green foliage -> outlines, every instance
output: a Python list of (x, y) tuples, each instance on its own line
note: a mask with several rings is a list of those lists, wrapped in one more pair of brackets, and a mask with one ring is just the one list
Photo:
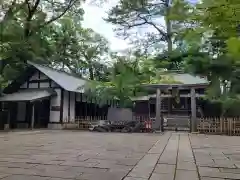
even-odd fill
[[(102, 59), (107, 57), (109, 49), (108, 46), (108, 41), (103, 37), (100, 34), (96, 33), (90, 29), (82, 29), (79, 33), (80, 37), (79, 40), (79, 44), (78, 53), (79, 53), (82, 64), (87, 70), (89, 74), (89, 79), (94, 80), (98, 80), (102, 78), (104, 79), (103, 74), (104, 74), (103, 70), (106, 70), (106, 65), (105, 67), (103, 63), (106, 63), (106, 62)], [(103, 62), (102, 64), (101, 61)]]
[(89, 86), (87, 88), (88, 93), (93, 95), (96, 96), (101, 99), (101, 102), (106, 102), (106, 100), (116, 99), (119, 101), (119, 105), (122, 107), (129, 107), (131, 104), (131, 100), (130, 98), (134, 96), (140, 96), (145, 94), (144, 90), (141, 86), (142, 81), (143, 81), (147, 78), (146, 74), (141, 74), (141, 71), (138, 65), (138, 60), (132, 58), (131, 61), (127, 61), (127, 59), (130, 60), (126, 57), (123, 57), (115, 56), (116, 60), (111, 70), (111, 73), (108, 78), (109, 80), (106, 82), (90, 82)]
[(1, 75), (0, 77), (0, 96), (1, 94), (3, 89), (6, 87), (7, 83), (5, 80)]
[(223, 116), (240, 116), (239, 108), (240, 104), (240, 98), (236, 97), (229, 97), (227, 98), (222, 100), (222, 106), (223, 112)]
[(239, 35), (239, 17), (240, 2), (236, 1), (220, 0), (217, 1), (213, 0), (203, 0), (196, 5), (192, 12), (192, 15), (184, 21), (187, 23), (192, 22), (196, 25), (191, 28), (186, 27), (181, 32), (178, 37), (183, 46), (184, 56), (183, 60), (186, 72), (190, 72), (207, 77), (210, 82), (210, 86), (207, 91), (208, 98), (211, 100), (225, 99), (228, 97), (232, 97), (232, 94), (237, 94), (239, 89), (238, 84), (240, 84), (238, 71), (239, 67), (239, 54), (240, 50), (238, 34)]
[(76, 73), (80, 76), (89, 77), (92, 79), (106, 79), (105, 73), (107, 68), (106, 64), (99, 62), (104, 53), (108, 51), (108, 43), (103, 37), (89, 29), (82, 28), (81, 23), (83, 19), (83, 10), (80, 5), (81, 0), (65, 0), (58, 2), (51, 0), (47, 1), (43, 0), (29, 1), (21, 1), (11, 0), (9, 1), (3, 1), (0, 5), (4, 10), (0, 22), (0, 26), (1, 30), (0, 35), (0, 59), (4, 59), (4, 64), (1, 68), (1, 75), (7, 82), (16, 78), (20, 72), (24, 70), (27, 61), (34, 61), (38, 63), (42, 63)]
[(237, 61), (239, 61), (240, 60), (239, 56), (240, 58), (240, 42), (239, 38), (234, 37), (230, 37), (226, 42), (227, 46), (227, 50), (230, 56), (231, 56)]
[(45, 1), (46, 0), (27, 1), (29, 0), (23, 1), (10, 0), (8, 1), (2, 1), (0, 5), (2, 14), (1, 12), (0, 29), (1, 29), (0, 36), (1, 36), (0, 41), (0, 59), (5, 61), (4, 65), (1, 69), (1, 76), (7, 81), (14, 79), (18, 76), (18, 73), (22, 71), (26, 65), (27, 60), (34, 61), (41, 63), (45, 62), (50, 63), (52, 56), (55, 51), (56, 47), (53, 41), (53, 30), (58, 24), (60, 19), (67, 14), (68, 14), (75, 18), (82, 19), (83, 11), (81, 7), (79, 6), (81, 1), (79, 0), (64, 0), (60, 2), (57, 2), (53, 0)]

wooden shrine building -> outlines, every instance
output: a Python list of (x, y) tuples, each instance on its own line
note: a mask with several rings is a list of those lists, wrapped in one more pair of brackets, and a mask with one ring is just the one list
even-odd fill
[(96, 98), (92, 99), (88, 98), (84, 91), (84, 86), (88, 81), (72, 74), (43, 65), (36, 64), (28, 61), (28, 66), (24, 72), (12, 82), (9, 86), (4, 89), (4, 94), (0, 98), (0, 127), (2, 128), (7, 124), (11, 128), (54, 128), (61, 129), (64, 122), (74, 122), (76, 117), (80, 117), (92, 119), (96, 116), (107, 116), (107, 111), (109, 106), (114, 104), (114, 101), (108, 102), (103, 106), (98, 105)]
[(158, 129), (163, 130), (163, 117), (167, 117), (172, 116), (176, 118), (183, 117), (187, 117), (190, 119), (191, 131), (196, 131), (197, 112), (199, 114), (198, 108), (201, 104), (201, 97), (203, 97), (206, 89), (210, 83), (206, 79), (184, 73), (171, 73), (171, 78), (172, 76), (177, 83), (167, 84), (163, 83), (149, 84), (143, 86), (148, 90), (148, 95), (145, 96), (132, 98), (134, 102), (135, 106), (134, 106), (133, 110), (136, 116), (147, 116), (155, 121), (154, 128)]

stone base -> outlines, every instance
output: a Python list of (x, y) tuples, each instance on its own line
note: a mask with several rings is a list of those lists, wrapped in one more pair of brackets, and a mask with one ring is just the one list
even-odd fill
[(63, 126), (64, 129), (78, 129), (78, 124), (76, 123), (65, 123)]
[(17, 128), (21, 129), (25, 129), (29, 128), (28, 125), (29, 127), (28, 123), (18, 123), (17, 126)]
[(63, 125), (61, 124), (57, 124), (49, 123), (48, 126), (49, 129), (63, 129)]

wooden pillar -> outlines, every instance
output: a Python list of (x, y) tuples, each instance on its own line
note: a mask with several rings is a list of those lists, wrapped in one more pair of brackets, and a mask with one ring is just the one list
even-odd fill
[(94, 101), (94, 111), (93, 109), (94, 113), (93, 116), (95, 117), (92, 119), (97, 119), (97, 100), (95, 96)]
[(35, 107), (33, 106), (35, 106), (33, 102), (32, 104), (32, 112), (31, 125), (31, 129), (34, 129), (35, 113)]
[(150, 99), (149, 97), (148, 104), (148, 110), (149, 120), (151, 118), (151, 114), (150, 103)]
[(11, 112), (9, 107), (8, 106), (7, 117), (7, 122), (8, 123), (4, 124), (4, 130), (9, 130), (10, 129), (11, 117)]
[(196, 93), (194, 88), (191, 88), (191, 132), (196, 132), (197, 128), (197, 124), (196, 109)]
[(161, 120), (162, 122), (161, 113), (161, 91), (158, 87), (156, 95), (156, 128), (161, 131), (162, 129), (162, 124)]

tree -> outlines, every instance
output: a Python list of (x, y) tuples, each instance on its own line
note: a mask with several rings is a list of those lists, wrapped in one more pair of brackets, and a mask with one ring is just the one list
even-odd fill
[(59, 2), (52, 0), (35, 0), (31, 1), (27, 0), (10, 0), (8, 1), (1, 1), (1, 8), (0, 17), (1, 15), (0, 26), (1, 31), (0, 34), (0, 48), (1, 50), (0, 55), (0, 59), (5, 61), (4, 66), (2, 69), (2, 76), (7, 80), (11, 80), (12, 77), (6, 76), (6, 69), (11, 72), (17, 73), (13, 76), (16, 77), (18, 72), (16, 71), (21, 71), (25, 68), (27, 60), (42, 61), (49, 59), (53, 51), (49, 37), (51, 29), (51, 25), (59, 19), (60, 19), (67, 13), (78, 15), (80, 18), (83, 14), (83, 9), (79, 6), (81, 1), (79, 0), (66, 0)]
[[(108, 15), (107, 21), (112, 23), (118, 25), (120, 33), (128, 37), (134, 28), (146, 28), (142, 31), (145, 31), (143, 38), (137, 37), (142, 39), (138, 41), (144, 41), (147, 47), (153, 47), (155, 51), (160, 44), (167, 44), (167, 50), (170, 54), (173, 49), (173, 44), (176, 34), (180, 30), (175, 28), (182, 26), (180, 25), (182, 20), (188, 16), (190, 12), (190, 5), (186, 1), (178, 0), (142, 0), (121, 0), (115, 7), (111, 9)], [(160, 49), (163, 49), (162, 46), (160, 46)], [(149, 28), (152, 31), (148, 31)]]
[(120, 107), (129, 107), (131, 104), (131, 98), (133, 97), (142, 96), (147, 94), (147, 89), (144, 88), (144, 85), (148, 84), (163, 83), (179, 83), (174, 80), (172, 76), (160, 69), (156, 69), (152, 63), (152, 59), (145, 60), (147, 59), (139, 51), (132, 53), (130, 53), (124, 56), (112, 56), (115, 61), (113, 65), (110, 69), (111, 73), (108, 78), (108, 81), (104, 82), (94, 81), (90, 81), (89, 86), (86, 87), (86, 91), (90, 96), (94, 96), (99, 98), (101, 102), (105, 102), (107, 100), (118, 99)]
[(88, 76), (90, 71), (90, 77), (93, 79), (106, 79), (105, 72), (108, 68), (107, 65), (98, 61), (103, 57), (101, 57), (108, 49), (107, 42), (103, 37), (89, 29), (85, 29), (81, 27), (81, 23), (83, 12), (82, 8), (79, 6), (80, 0), (68, 0), (59, 2), (42, 0), (34, 1), (11, 1), (1, 3), (3, 10), (1, 14), (3, 18), (0, 22), (1, 31), (0, 34), (0, 49), (1, 47), (0, 57), (4, 63), (1, 63), (0, 73), (5, 82), (11, 81), (13, 79), (26, 68), (26, 61), (28, 60), (46, 64), (59, 68), (59, 64), (65, 71), (67, 69), (81, 76)]
[(220, 1), (208, 0), (204, 0), (198, 3), (193, 12), (192, 21), (199, 25), (185, 31), (183, 31), (181, 39), (184, 44), (185, 44), (187, 56), (184, 57), (184, 63), (187, 70), (196, 74), (206, 76), (210, 82), (210, 86), (207, 92), (208, 98), (212, 101), (218, 101), (222, 105), (223, 113), (230, 112), (232, 108), (240, 102), (238, 97), (239, 89), (238, 84), (240, 83), (239, 72), (238, 72), (240, 68), (238, 55), (240, 51), (239, 35), (239, 21), (238, 17), (239, 15), (240, 3), (236, 1), (218, 0)]
[(110, 67), (110, 73), (106, 82), (92, 81), (86, 89), (90, 96), (92, 95), (97, 97), (100, 98), (101, 102), (105, 102), (107, 100), (117, 99), (119, 102), (120, 107), (129, 107), (131, 104), (131, 97), (136, 96), (138, 96), (144, 94), (145, 92), (141, 87), (141, 83), (146, 80), (150, 78), (145, 74), (142, 74), (141, 70), (139, 66), (139, 62), (135, 55), (132, 57), (128, 55), (126, 56), (117, 56), (115, 55), (112, 57), (115, 61), (112, 67)]
[(47, 0), (21, 0), (19, 1), (15, 0), (12, 0), (8, 1), (2, 1), (1, 8), (2, 6), (2, 10), (1, 12), (3, 17), (0, 25), (4, 28), (8, 25), (9, 21), (15, 21), (19, 20), (19, 15), (22, 15), (22, 22), (24, 33), (24, 37), (26, 38), (30, 36), (41, 29), (41, 28), (46, 26), (59, 19), (63, 16), (68, 12), (70, 12), (73, 14), (79, 14), (81, 17), (83, 13), (82, 7), (81, 9), (80, 5), (81, 1), (79, 0), (65, 0), (61, 1)]
[(104, 63), (104, 58), (107, 59), (107, 54), (109, 50), (108, 45), (108, 41), (103, 37), (99, 34), (90, 29), (82, 29), (79, 33), (80, 38), (79, 39), (80, 44), (79, 47), (78, 51), (80, 56), (81, 61), (85, 69), (88, 71), (90, 80), (95, 80), (98, 78), (94, 75), (99, 75), (100, 72), (105, 68), (107, 68), (103, 65)]
[(108, 48), (108, 44), (107, 40), (100, 35), (96, 33), (91, 29), (85, 29), (81, 27), (81, 24), (75, 23), (72, 17), (65, 17), (59, 21), (59, 25), (60, 26), (56, 25), (54, 31), (52, 41), (55, 45), (55, 50), (51, 59), (54, 66), (60, 66), (60, 68), (65, 69), (66, 67), (72, 72), (77, 74), (82, 77), (86, 77), (92, 80), (103, 80), (105, 79), (104, 75), (107, 71), (107, 65), (103, 63), (107, 62), (101, 57), (105, 57), (107, 59)]

